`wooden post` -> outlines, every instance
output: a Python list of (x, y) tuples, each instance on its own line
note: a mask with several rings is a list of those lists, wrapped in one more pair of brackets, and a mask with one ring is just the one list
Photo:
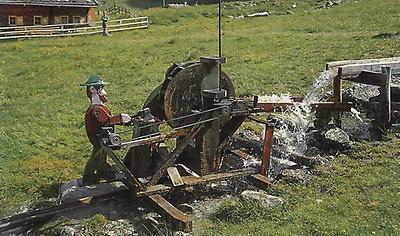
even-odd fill
[(386, 130), (390, 124), (391, 118), (391, 98), (390, 89), (391, 71), (391, 67), (387, 66), (382, 66), (382, 73), (386, 75), (385, 82), (385, 83), (381, 88), (381, 92), (380, 97), (382, 104), (381, 109), (382, 107), (382, 115), (383, 129)]
[(341, 103), (342, 101), (342, 94), (341, 87), (342, 89), (341, 83), (342, 71), (342, 67), (339, 67), (338, 69), (338, 73), (336, 77), (335, 77), (333, 82), (334, 96), (334, 102)]
[(270, 165), (270, 157), (272, 149), (273, 133), (274, 128), (274, 124), (266, 124), (266, 128), (264, 137), (264, 141), (263, 154), (262, 161), (260, 169), (260, 174), (266, 176), (268, 176), (268, 172)]

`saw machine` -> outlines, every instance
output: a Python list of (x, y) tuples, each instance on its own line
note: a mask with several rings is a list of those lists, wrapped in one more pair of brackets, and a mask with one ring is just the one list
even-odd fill
[[(225, 58), (217, 57), (203, 57), (198, 61), (179, 64), (174, 64), (167, 70), (164, 81), (150, 94), (142, 110), (134, 115), (131, 122), (133, 134), (131, 139), (124, 141), (117, 133), (113, 133), (111, 129), (105, 129), (103, 133), (103, 148), (114, 161), (119, 169), (125, 175), (122, 180), (134, 197), (147, 197), (171, 217), (172, 226), (180, 230), (191, 231), (191, 219), (168, 202), (162, 195), (176, 189), (182, 189), (189, 186), (241, 176), (248, 176), (258, 186), (264, 187), (268, 185), (268, 173), (272, 143), (274, 125), (263, 121), (254, 120), (266, 125), (263, 156), (259, 168), (240, 169), (227, 172), (221, 171), (225, 151), (229, 149), (227, 144), (229, 139), (252, 113), (286, 111), (295, 103), (258, 103), (258, 97), (246, 100), (236, 98), (233, 83), (221, 69), (221, 64), (225, 62)], [(313, 109), (320, 111), (350, 111), (351, 104), (323, 102), (310, 104)], [(129, 149), (122, 163), (114, 150)]]
[[(153, 91), (145, 103), (143, 110), (134, 115), (131, 122), (133, 133), (132, 139), (125, 141), (117, 134), (108, 129), (103, 131), (103, 148), (114, 161), (119, 169), (124, 173), (123, 183), (129, 188), (134, 196), (138, 197), (147, 196), (166, 212), (168, 213), (179, 228), (189, 232), (191, 225), (190, 217), (184, 214), (167, 202), (160, 194), (168, 192), (175, 188), (180, 188), (228, 178), (238, 176), (251, 176), (265, 186), (268, 182), (266, 174), (269, 164), (269, 154), (272, 142), (272, 133), (268, 132), (269, 147), (266, 148), (266, 157), (263, 161), (261, 171), (254, 169), (243, 169), (226, 172), (220, 172), (224, 150), (227, 140), (241, 125), (251, 113), (261, 111), (257, 106), (257, 98), (250, 100), (236, 99), (233, 83), (226, 74), (220, 70), (220, 65), (225, 62), (225, 58), (213, 57), (202, 57), (199, 61), (180, 64), (174, 64), (167, 70), (164, 82)], [(129, 149), (122, 163), (114, 150)], [(159, 127), (167, 125), (168, 130), (161, 132)], [(167, 142), (173, 142), (172, 148), (167, 146)]]

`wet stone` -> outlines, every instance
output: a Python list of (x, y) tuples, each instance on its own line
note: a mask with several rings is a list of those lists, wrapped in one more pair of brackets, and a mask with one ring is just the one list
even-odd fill
[(74, 236), (75, 234), (75, 229), (69, 226), (65, 226), (61, 231), (59, 235), (62, 236)]
[(160, 214), (154, 212), (150, 212), (150, 213), (145, 214), (142, 216), (142, 220), (153, 225), (159, 225), (162, 219), (161, 215), (158, 215)]
[(292, 161), (299, 164), (309, 167), (313, 167), (316, 165), (324, 163), (324, 161), (321, 156), (317, 155), (313, 157), (306, 156), (301, 154), (294, 153), (290, 153), (289, 156), (288, 160)]
[(304, 168), (305, 169), (287, 169), (282, 171), (280, 178), (284, 181), (286, 181), (290, 183), (301, 183), (306, 184), (310, 181), (312, 176), (309, 170)]
[(278, 206), (283, 204), (283, 200), (281, 198), (267, 194), (265, 191), (258, 191), (246, 190), (241, 193), (241, 197), (245, 200), (256, 200), (260, 202), (263, 206), (268, 207), (273, 207)]
[(191, 205), (187, 203), (182, 203), (184, 204), (180, 204), (178, 207), (178, 209), (185, 213), (186, 214), (193, 214), (194, 210), (193, 206), (191, 206)]
[(339, 128), (334, 128), (325, 132), (324, 136), (327, 141), (327, 145), (334, 145), (341, 148), (342, 146), (343, 148), (350, 144), (350, 139), (346, 132)]

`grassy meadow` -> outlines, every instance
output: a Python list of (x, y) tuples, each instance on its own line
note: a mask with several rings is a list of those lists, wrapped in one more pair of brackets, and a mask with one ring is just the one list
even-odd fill
[[(89, 36), (26, 40), (22, 41), (0, 41), (0, 218), (18, 210), (21, 205), (56, 196), (58, 184), (80, 176), (91, 149), (85, 133), (83, 117), (89, 102), (79, 84), (93, 74), (98, 74), (111, 84), (106, 87), (110, 101), (109, 106), (114, 113), (124, 112), (133, 113), (139, 109), (153, 88), (163, 81), (165, 70), (173, 63), (197, 59), (201, 56), (217, 54), (217, 10), (215, 4), (181, 9), (137, 9), (137, 13), (148, 16), (152, 22), (150, 29), (115, 33), (111, 37)], [(315, 10), (326, 1), (299, 0), (292, 16), (285, 12), (293, 3), (285, 0), (275, 1), (262, 1), (255, 7), (247, 9), (235, 9), (232, 3), (226, 4), (223, 21), (223, 55), (228, 58), (223, 70), (232, 78), (238, 95), (256, 95), (288, 93), (303, 96), (328, 61), (400, 56), (400, 0), (369, 0), (349, 1), (334, 8)], [(284, 198), (286, 204), (278, 209), (268, 210), (250, 203), (231, 203), (225, 207), (231, 211), (221, 211), (217, 220), (203, 220), (195, 232), (200, 235), (392, 235), (400, 235), (400, 162), (400, 143), (398, 138), (390, 136), (386, 142), (356, 144), (349, 155), (339, 155), (329, 166), (317, 167), (314, 171), (316, 176), (308, 186), (281, 183), (267, 191)], [(264, 10), (272, 12), (270, 17), (236, 19), (227, 17)], [(384, 32), (387, 37), (380, 37)]]

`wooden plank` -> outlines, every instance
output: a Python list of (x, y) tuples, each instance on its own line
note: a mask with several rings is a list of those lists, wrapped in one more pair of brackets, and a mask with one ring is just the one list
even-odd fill
[(167, 170), (169, 176), (171, 180), (173, 185), (176, 187), (176, 186), (180, 186), (184, 185), (184, 184), (183, 180), (176, 167), (169, 167)]
[(371, 59), (353, 60), (347, 60), (331, 62), (326, 63), (326, 70), (337, 70), (338, 68), (338, 67), (351, 64), (358, 64), (377, 63), (383, 63), (395, 61), (400, 61), (400, 57), (392, 57), (388, 58), (379, 58)]
[(251, 175), (251, 179), (257, 188), (264, 189), (270, 186), (271, 184), (267, 176), (259, 174), (253, 174), (255, 175)]
[[(203, 184), (211, 182), (220, 181), (226, 179), (237, 177), (245, 176), (249, 176), (255, 174), (257, 174), (257, 170), (254, 168), (250, 168), (248, 169), (244, 169), (236, 170), (228, 172), (212, 174), (200, 177), (190, 176), (182, 176), (182, 179), (186, 186), (191, 186), (199, 184)], [(137, 196), (140, 197), (150, 196), (150, 195), (167, 193), (172, 190), (173, 187), (162, 184), (153, 185), (149, 186), (144, 190), (137, 192)]]
[(386, 76), (385, 74), (371, 71), (363, 71), (356, 77), (344, 78), (343, 80), (364, 84), (378, 86), (384, 86), (386, 83)]
[(355, 64), (347, 65), (339, 67), (339, 69), (342, 68), (342, 78), (346, 78), (358, 76), (362, 71), (364, 71), (381, 72), (381, 68), (384, 67), (391, 67), (392, 70), (395, 70), (400, 69), (400, 61), (398, 60), (399, 61), (382, 62), (378, 62), (362, 64)]
[(183, 213), (183, 212), (176, 208), (164, 198), (160, 195), (153, 195), (148, 197), (154, 204), (155, 202), (156, 207), (168, 216), (171, 223), (172, 229), (176, 231), (182, 231), (187, 233), (192, 231), (192, 217)]
[(109, 147), (103, 146), (103, 149), (114, 162), (120, 171), (122, 171), (126, 180), (122, 180), (123, 183), (130, 189), (132, 193), (136, 196), (137, 190), (143, 190), (144, 188), (138, 179), (134, 176), (132, 174), (129, 170), (123, 163)]
[(250, 169), (244, 169), (228, 172), (221, 173), (211, 174), (204, 176), (201, 177), (187, 176), (182, 177), (185, 184), (186, 185), (190, 186), (200, 184), (216, 181), (218, 181), (226, 179), (235, 177), (246, 176), (257, 173), (257, 170), (253, 168), (248, 168)]

